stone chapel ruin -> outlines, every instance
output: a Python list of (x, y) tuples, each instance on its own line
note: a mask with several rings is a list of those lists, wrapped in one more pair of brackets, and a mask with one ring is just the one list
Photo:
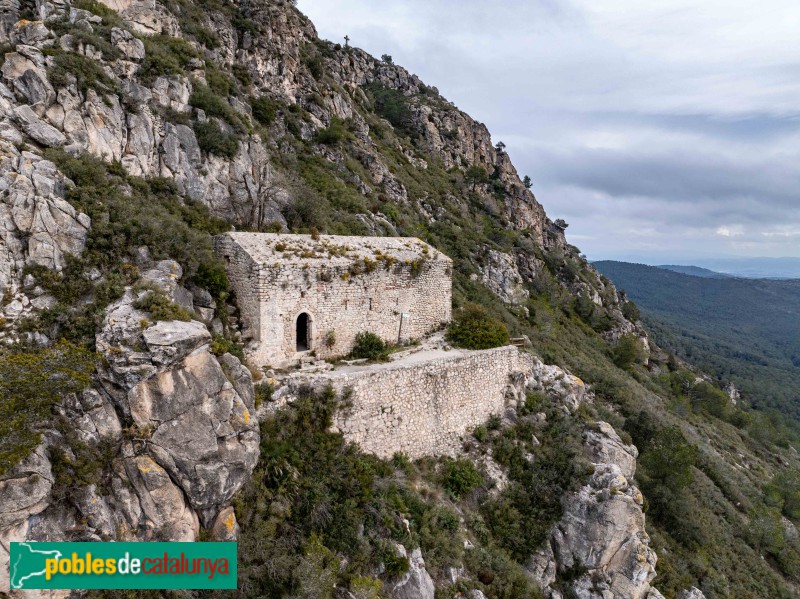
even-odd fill
[(451, 320), (452, 259), (417, 238), (278, 234), (233, 232), (216, 237), (216, 252), (222, 257), (240, 310), (248, 358), (259, 366), (286, 367), (313, 353), (318, 358), (342, 356), (350, 352), (357, 334), (366, 331), (374, 333), (387, 342), (396, 343), (421, 338)]
[(335, 425), (348, 441), (357, 443), (363, 450), (387, 459), (400, 450), (413, 459), (426, 455), (458, 455), (462, 450), (464, 435), (491, 416), (504, 414), (506, 407), (524, 402), (527, 390), (547, 390), (578, 404), (584, 393), (584, 382), (554, 366), (545, 365), (531, 353), (510, 345), (487, 350), (452, 349), (439, 335), (429, 335), (451, 320), (452, 260), (417, 238), (351, 237), (233, 232), (216, 237), (216, 250), (223, 260), (239, 307), (248, 358), (255, 367), (269, 366), (280, 369), (303, 363), (312, 352), (321, 359), (348, 355), (359, 332), (369, 331), (392, 343), (425, 338), (421, 344), (395, 353), (387, 363), (340, 365), (333, 369), (301, 369), (279, 375), (280, 384), (271, 401), (272, 410), (294, 400), (305, 388), (332, 389), (338, 394), (347, 393), (352, 406), (344, 413), (336, 414)]

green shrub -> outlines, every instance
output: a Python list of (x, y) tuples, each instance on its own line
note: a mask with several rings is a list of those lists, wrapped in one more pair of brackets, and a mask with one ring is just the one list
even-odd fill
[(228, 123), (236, 130), (241, 132), (245, 131), (243, 125), (237, 113), (228, 102), (211, 88), (195, 80), (193, 83), (193, 91), (189, 99), (189, 104), (194, 108), (203, 110), (208, 117), (217, 117), (222, 119)]
[(193, 127), (199, 146), (204, 152), (231, 159), (235, 157), (239, 148), (239, 141), (235, 135), (225, 134), (216, 122), (210, 121), (205, 122), (194, 122)]
[(541, 599), (542, 595), (520, 564), (516, 562), (503, 550), (496, 546), (491, 545), (487, 547), (482, 547), (466, 552), (465, 557), (465, 564), (471, 573), (473, 572), (486, 596), (496, 599)]
[(633, 334), (626, 334), (619, 339), (612, 351), (612, 358), (614, 363), (619, 367), (624, 369), (628, 368), (641, 359), (641, 353), (642, 351), (641, 342), (637, 336)]
[(576, 314), (584, 321), (591, 324), (593, 316), (595, 312), (596, 306), (589, 295), (585, 293), (580, 293), (575, 299), (573, 303), (573, 308)]
[(260, 383), (254, 385), (254, 391), (255, 407), (257, 408), (265, 402), (271, 401), (274, 390), (273, 384), (267, 383)]
[(333, 117), (328, 127), (318, 131), (316, 135), (316, 142), (327, 145), (336, 145), (346, 138), (347, 134), (347, 131), (342, 120), (336, 117)]
[(277, 103), (266, 96), (263, 96), (258, 98), (254, 98), (249, 101), (252, 109), (252, 113), (257, 122), (266, 127), (270, 126), (275, 120), (277, 113)]
[(402, 452), (395, 452), (392, 457), (391, 462), (392, 466), (397, 469), (403, 471), (406, 475), (410, 475), (413, 471), (413, 465), (410, 459), (406, 453)]
[(160, 288), (153, 286), (145, 294), (133, 303), (134, 308), (148, 312), (155, 321), (170, 321), (174, 320), (183, 321), (191, 321), (191, 315), (187, 310), (177, 304)]
[(324, 61), (322, 57), (311, 44), (308, 44), (302, 48), (302, 61), (309, 70), (313, 78), (320, 81), (324, 73)]
[(473, 462), (467, 459), (449, 459), (445, 461), (443, 470), (442, 481), (444, 488), (449, 491), (451, 495), (457, 499), (462, 498), (476, 488), (483, 484), (483, 478), (473, 463)]
[(233, 95), (236, 90), (236, 86), (234, 82), (231, 78), (218, 68), (207, 65), (205, 71), (205, 77), (208, 88), (215, 94), (224, 98)]
[[(214, 335), (212, 339), (211, 350), (214, 355), (219, 356), (229, 353), (233, 355), (243, 362), (245, 361), (245, 356), (243, 347), (231, 340), (221, 335)], [(262, 389), (261, 392), (266, 392), (266, 389)]]
[(480, 442), (485, 442), (489, 438), (488, 429), (482, 425), (477, 425), (473, 430), (473, 437)]
[(632, 322), (636, 322), (640, 320), (641, 316), (640, 312), (636, 304), (631, 301), (626, 301), (623, 305), (622, 310), (623, 316), (628, 320)]
[(207, 290), (216, 301), (224, 301), (227, 297), (229, 290), (229, 281), (225, 270), (221, 263), (217, 262), (210, 262), (199, 265), (194, 280), (197, 285)]
[(232, 68), (233, 75), (236, 79), (245, 89), (250, 87), (252, 84), (252, 80), (249, 71), (246, 65), (240, 64), (235, 64)]
[(484, 308), (478, 305), (472, 304), (460, 310), (449, 326), (446, 337), (448, 341), (459, 347), (470, 349), (488, 349), (509, 344), (509, 334), (505, 324), (496, 319), (492, 318)]
[(468, 168), (465, 174), (465, 178), (473, 190), (475, 190), (477, 185), (489, 183), (490, 178), (484, 167), (477, 165), (473, 165)]
[(354, 577), (350, 582), (349, 591), (355, 599), (381, 599), (382, 596), (381, 591), (383, 586), (380, 580), (369, 577)]
[(350, 354), (351, 357), (357, 359), (380, 360), (384, 360), (388, 358), (388, 348), (386, 343), (379, 337), (373, 333), (369, 332), (361, 332), (356, 335), (354, 346)]
[(385, 570), (386, 575), (390, 577), (398, 577), (408, 572), (410, 565), (408, 558), (397, 553), (395, 549), (391, 544), (387, 544), (385, 551), (381, 555)]
[(693, 406), (694, 410), (701, 410), (716, 417), (724, 419), (729, 419), (732, 415), (734, 409), (729, 396), (721, 389), (705, 381), (703, 381), (694, 385), (691, 391)]
[(189, 60), (199, 57), (193, 47), (183, 39), (166, 35), (155, 35), (153, 36), (145, 36), (143, 40), (146, 54), (137, 73), (144, 84), (150, 85), (161, 75), (178, 75), (184, 73)]
[(800, 472), (792, 469), (788, 469), (776, 475), (765, 489), (765, 495), (770, 498), (767, 505), (779, 508), (786, 517), (797, 523), (800, 523)]
[(123, 23), (122, 19), (117, 12), (96, 0), (77, 0), (70, 5), (75, 8), (88, 11), (103, 18), (103, 24), (111, 26), (122, 27)]
[(197, 42), (209, 49), (214, 49), (220, 47), (220, 41), (217, 35), (211, 30), (205, 27), (198, 27), (200, 26), (191, 28), (188, 32), (185, 28), (184, 32), (189, 33), (194, 37)]
[(408, 100), (401, 92), (395, 89), (384, 86), (376, 81), (366, 87), (367, 92), (372, 97), (374, 108), (376, 113), (391, 123), (393, 127), (407, 134), (412, 134), (416, 132), (414, 114), (410, 107)]

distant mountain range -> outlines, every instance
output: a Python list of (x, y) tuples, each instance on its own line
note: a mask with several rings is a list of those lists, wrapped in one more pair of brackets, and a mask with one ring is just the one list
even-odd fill
[(756, 406), (775, 408), (800, 420), (800, 280), (776, 280), (727, 277), (706, 269), (691, 267), (657, 267), (614, 261), (600, 261), (593, 264), (599, 271), (608, 277), (640, 307), (644, 320), (659, 345), (725, 380), (733, 381)]
[[(800, 279), (800, 257), (788, 257), (772, 258), (762, 257), (748, 258), (738, 257), (716, 258), (697, 258), (685, 257), (680, 259), (655, 255), (649, 255), (640, 259), (644, 262), (678, 272), (698, 276), (707, 276), (701, 273), (703, 269), (721, 275), (728, 275), (741, 278)], [(614, 261), (638, 262), (639, 258), (631, 261), (631, 257), (622, 257)]]
[(720, 273), (729, 274), (740, 277), (753, 278), (787, 279), (800, 278), (800, 258), (792, 257), (782, 258), (741, 258), (709, 259), (692, 261), (696, 266), (700, 266)]
[(673, 265), (659, 265), (658, 268), (664, 269), (683, 274), (704, 278), (729, 278), (735, 275), (732, 275), (721, 273), (704, 268), (695, 266)]

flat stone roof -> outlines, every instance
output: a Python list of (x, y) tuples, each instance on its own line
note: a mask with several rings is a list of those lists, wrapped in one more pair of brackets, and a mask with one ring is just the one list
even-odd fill
[(388, 259), (398, 263), (411, 262), (420, 259), (451, 262), (450, 258), (418, 238), (408, 237), (378, 237), (319, 235), (315, 240), (311, 235), (237, 232), (224, 233), (259, 265), (272, 266), (277, 262), (288, 265), (347, 265), (359, 260), (371, 260), (377, 262), (384, 262)]

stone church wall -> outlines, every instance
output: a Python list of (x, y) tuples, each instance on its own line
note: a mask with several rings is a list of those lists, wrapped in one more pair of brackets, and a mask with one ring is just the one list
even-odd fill
[[(240, 308), (245, 334), (251, 340), (247, 347), (248, 357), (258, 366), (285, 367), (297, 354), (297, 322), (301, 314), (306, 314), (310, 322), (308, 330), (311, 351), (319, 358), (339, 357), (350, 353), (357, 333), (365, 331), (375, 333), (390, 344), (420, 338), (451, 320), (451, 289), (452, 261), (418, 240), (412, 241), (425, 252), (414, 259), (372, 260), (357, 256), (347, 259), (325, 261), (279, 256), (254, 256), (240, 245), (232, 235), (217, 237), (217, 251), (227, 262), (226, 268)], [(399, 241), (395, 238), (363, 238), (362, 244), (369, 243), (369, 248), (379, 256), (388, 256)], [(287, 235), (282, 238), (301, 237)]]

